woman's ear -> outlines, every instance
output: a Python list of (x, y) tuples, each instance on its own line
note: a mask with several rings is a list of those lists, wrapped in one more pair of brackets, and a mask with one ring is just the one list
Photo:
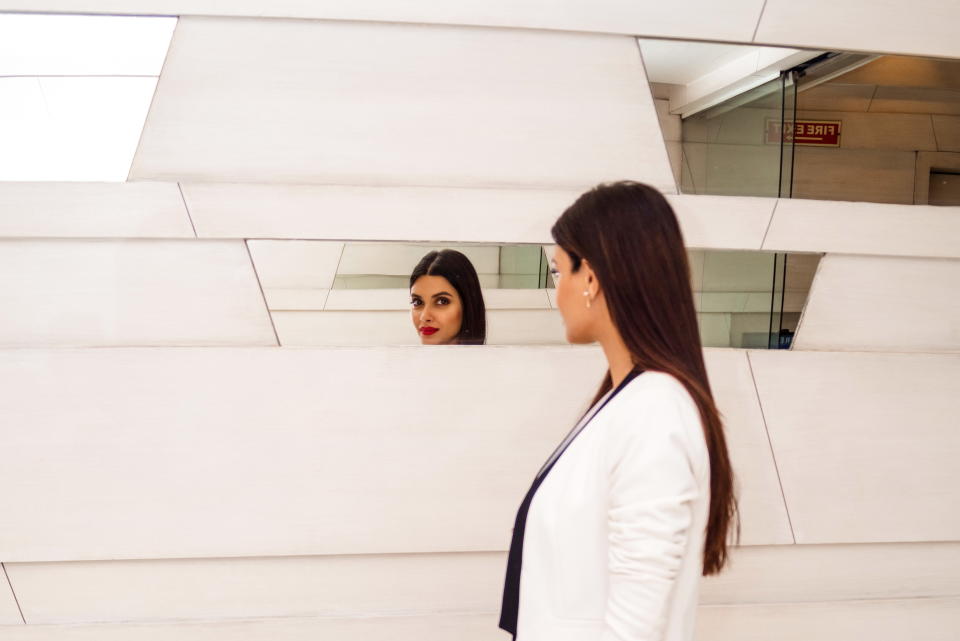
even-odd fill
[(582, 259), (581, 266), (581, 270), (583, 273), (584, 282), (586, 291), (589, 292), (589, 298), (592, 300), (596, 298), (600, 291), (599, 281), (589, 262), (585, 259)]

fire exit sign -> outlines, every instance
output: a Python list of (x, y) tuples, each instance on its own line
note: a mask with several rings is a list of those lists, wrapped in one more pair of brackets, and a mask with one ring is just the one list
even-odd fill
[(781, 127), (781, 121), (768, 118), (766, 122), (766, 142), (770, 144), (779, 144), (781, 141), (798, 145), (839, 147), (842, 121), (800, 120), (784, 123), (786, 127)]

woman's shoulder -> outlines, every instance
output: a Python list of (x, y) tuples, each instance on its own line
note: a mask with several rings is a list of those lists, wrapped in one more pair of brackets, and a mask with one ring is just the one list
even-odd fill
[(624, 387), (618, 396), (620, 402), (613, 408), (613, 413), (619, 415), (621, 420), (616, 421), (629, 430), (632, 425), (644, 432), (650, 432), (642, 427), (654, 421), (659, 427), (658, 432), (675, 431), (698, 435), (702, 430), (699, 408), (684, 384), (678, 379), (670, 374), (659, 371), (645, 371), (637, 376)]
[(611, 403), (611, 413), (607, 436), (608, 445), (613, 459), (619, 458), (619, 454), (641, 443), (652, 451), (681, 448), (696, 469), (705, 468), (707, 455), (701, 419), (698, 406), (684, 384), (672, 375), (658, 371), (646, 371), (636, 377), (624, 387), (618, 397), (622, 401), (615, 406)]
[(677, 403), (695, 405), (694, 401), (686, 387), (681, 381), (672, 375), (661, 371), (648, 370), (641, 373), (626, 385), (621, 392), (624, 397), (634, 402)]

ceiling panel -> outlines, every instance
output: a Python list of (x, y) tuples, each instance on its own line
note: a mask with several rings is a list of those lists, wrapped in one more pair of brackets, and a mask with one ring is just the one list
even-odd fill
[(202, 18), (185, 18), (180, 21), (131, 172), (132, 179), (180, 179), (255, 182), (554, 187), (584, 187), (616, 177), (641, 180), (669, 192), (676, 188), (635, 40), (626, 37), (562, 33), (386, 24)]
[(159, 76), (176, 22), (176, 18), (16, 14), (0, 14), (0, 76), (72, 76), (91, 75), (112, 76), (135, 75)]
[(599, 32), (714, 40), (749, 41), (761, 12), (764, 0), (731, 0), (721, 5), (711, 0), (685, 0), (680, 11), (676, 5), (628, 0), (566, 0), (560, 4), (552, 0), (462, 0), (455, 2), (440, 0), (418, 0), (414, 2), (397, 2), (393, 0), (238, 0), (226, 3), (221, 0), (27, 0), (0, 0), (0, 10), (26, 11), (270, 17), (417, 23), (454, 24)]
[(17, 181), (123, 181), (127, 174), (157, 81), (154, 77), (0, 77), (0, 137), (5, 142), (0, 147), (0, 180)]

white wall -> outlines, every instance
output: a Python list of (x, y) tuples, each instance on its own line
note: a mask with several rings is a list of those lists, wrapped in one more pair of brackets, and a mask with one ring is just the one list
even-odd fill
[[(549, 225), (582, 189), (600, 180), (641, 178), (668, 192), (690, 248), (827, 252), (796, 341), (811, 348), (787, 353), (707, 350), (708, 369), (727, 428), (741, 499), (743, 537), (728, 574), (704, 581), (697, 639), (953, 640), (960, 625), (955, 473), (958, 356), (941, 353), (960, 321), (950, 278), (956, 260), (954, 210), (675, 194), (674, 175), (634, 38), (637, 34), (960, 55), (952, 31), (957, 9), (951, 4), (830, 5), (828, 25), (783, 2), (569, 4), (549, 11), (535, 4), (446, 3), (206, 3), (44, 0), (43, 4), (0, 1), (0, 9), (261, 14), (371, 22), (185, 18), (178, 28), (128, 185), (0, 184), (0, 387), (3, 445), (0, 491), (0, 638), (17, 640), (160, 639), (503, 639), (494, 622), (513, 512), (534, 471), (583, 408), (603, 370), (596, 348), (516, 345), (469, 348), (277, 347), (285, 322), (270, 325), (271, 274), (253, 270), (261, 240), (550, 243)], [(854, 296), (886, 319), (867, 335), (858, 329)]]

